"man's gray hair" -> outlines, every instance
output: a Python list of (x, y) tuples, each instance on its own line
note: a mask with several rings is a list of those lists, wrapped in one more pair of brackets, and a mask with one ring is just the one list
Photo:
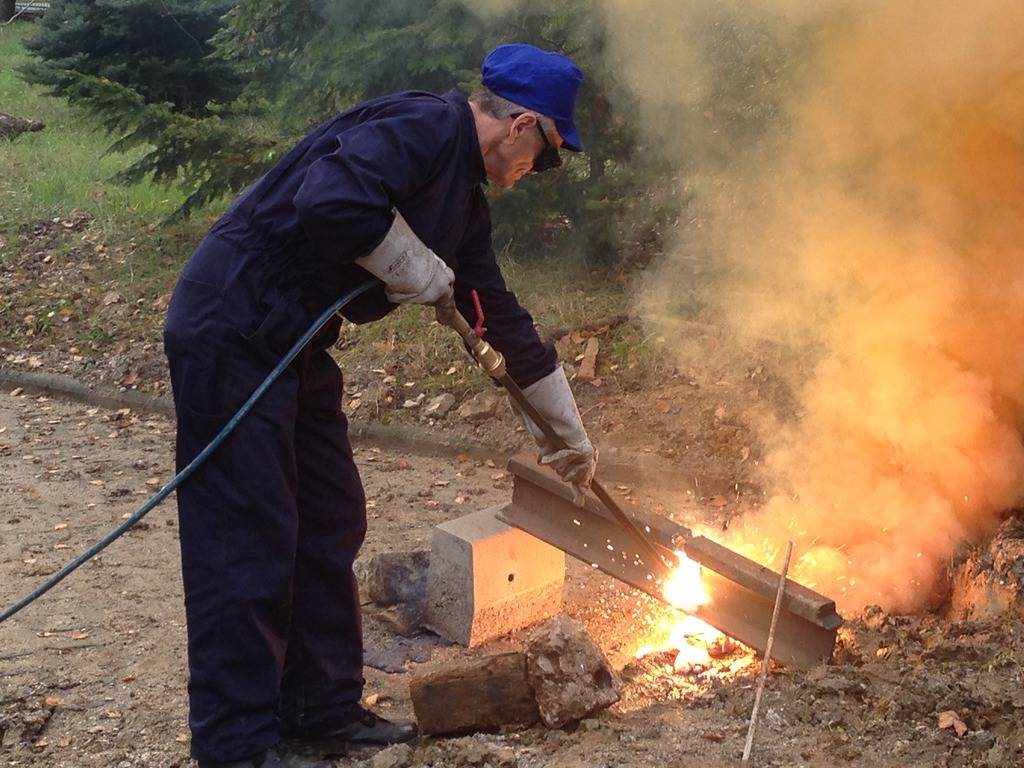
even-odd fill
[(540, 123), (546, 131), (555, 130), (554, 121), (549, 117), (540, 113), (536, 110), (522, 106), (496, 94), (485, 86), (479, 83), (473, 90), (468, 100), (474, 103), (485, 113), (494, 118), (505, 119), (526, 112), (530, 112), (540, 116)]

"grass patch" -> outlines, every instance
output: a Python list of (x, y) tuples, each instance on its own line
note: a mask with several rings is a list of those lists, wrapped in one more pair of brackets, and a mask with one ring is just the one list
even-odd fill
[(74, 209), (94, 217), (100, 227), (113, 232), (159, 220), (171, 213), (179, 206), (184, 197), (181, 193), (150, 183), (125, 186), (108, 182), (112, 176), (142, 154), (142, 149), (128, 154), (106, 154), (112, 140), (93, 120), (64, 100), (47, 95), (44, 89), (24, 83), (17, 69), (30, 58), (22, 43), (33, 33), (34, 23), (17, 21), (0, 29), (0, 103), (4, 112), (46, 123), (42, 131), (23, 134), (13, 141), (0, 142), (0, 195), (0, 228), (8, 232), (27, 221), (58, 216)]

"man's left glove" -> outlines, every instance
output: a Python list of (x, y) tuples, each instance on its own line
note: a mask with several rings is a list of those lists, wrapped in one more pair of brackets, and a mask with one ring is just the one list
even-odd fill
[(568, 446), (562, 450), (552, 445), (537, 425), (522, 411), (516, 409), (525, 425), (537, 442), (540, 449), (539, 460), (541, 464), (552, 466), (564, 481), (572, 485), (575, 493), (575, 503), (582, 505), (585, 493), (594, 478), (598, 456), (586, 433), (574, 397), (562, 368), (558, 367), (554, 372), (523, 389), (526, 398), (550, 424)]
[(384, 282), (387, 299), (395, 304), (426, 304), (438, 306), (454, 306), (453, 293), (454, 273), (436, 254), (419, 239), (401, 215), (396, 211), (392, 226), (382, 242), (367, 256), (356, 259), (356, 263)]

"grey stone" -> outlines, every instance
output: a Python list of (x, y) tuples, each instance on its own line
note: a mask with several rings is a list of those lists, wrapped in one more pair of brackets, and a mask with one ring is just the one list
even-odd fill
[(397, 634), (406, 638), (410, 638), (420, 635), (423, 629), (424, 613), (424, 607), (423, 602), (412, 604), (405, 604), (379, 609), (378, 617), (382, 623), (388, 626)]
[(484, 391), (475, 395), (461, 405), (458, 409), (456, 415), (460, 420), (472, 422), (480, 421), (494, 415), (499, 400), (493, 395)]
[(374, 603), (382, 606), (422, 604), (426, 590), (426, 582), (430, 556), (428, 551), (411, 551), (409, 552), (383, 552), (370, 557), (357, 560), (354, 569), (362, 590)]
[(424, 634), (414, 638), (395, 637), (383, 642), (379, 642), (365, 648), (363, 661), (366, 666), (388, 673), (401, 673), (406, 671), (407, 664), (414, 663), (423, 663), (430, 660), (436, 647), (443, 644), (443, 640), (430, 635)]
[(536, 697), (541, 718), (548, 727), (560, 727), (579, 720), (618, 701), (620, 697), (620, 687), (604, 655), (580, 622), (562, 614), (548, 621), (532, 634), (527, 644), (527, 676)]
[(395, 744), (375, 754), (371, 761), (371, 768), (403, 768), (409, 765), (413, 755), (413, 749), (407, 744)]
[(433, 418), (440, 419), (447, 415), (456, 402), (455, 396), (449, 393), (444, 393), (429, 400), (427, 404), (423, 409), (421, 415), (424, 418)]
[(993, 748), (996, 743), (996, 736), (989, 731), (983, 730), (969, 732), (965, 741), (970, 748), (979, 751), (987, 751)]

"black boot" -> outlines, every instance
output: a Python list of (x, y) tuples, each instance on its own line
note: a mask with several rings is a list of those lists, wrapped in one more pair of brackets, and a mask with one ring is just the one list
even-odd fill
[(389, 721), (358, 705), (353, 705), (343, 724), (326, 732), (312, 733), (283, 733), (282, 744), (286, 749), (298, 754), (315, 755), (321, 757), (344, 756), (352, 749), (372, 747), (383, 747), (412, 740), (417, 736), (418, 730), (414, 722), (405, 720)]

